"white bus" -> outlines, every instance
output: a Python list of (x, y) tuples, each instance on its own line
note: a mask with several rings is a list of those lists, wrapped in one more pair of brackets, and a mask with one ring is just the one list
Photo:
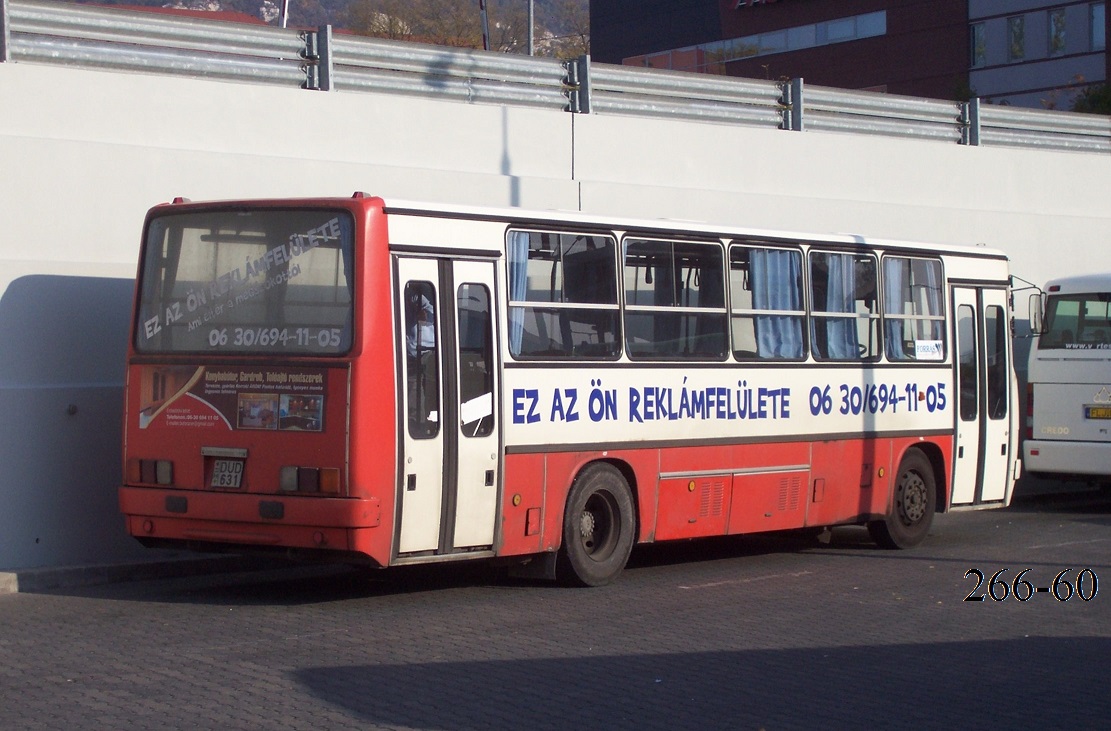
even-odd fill
[(1031, 330), (1036, 336), (1029, 357), (1025, 451), (1026, 470), (1035, 475), (1101, 482), (1111, 480), (1111, 273), (1076, 276), (1049, 281), (1043, 294), (1031, 298)]

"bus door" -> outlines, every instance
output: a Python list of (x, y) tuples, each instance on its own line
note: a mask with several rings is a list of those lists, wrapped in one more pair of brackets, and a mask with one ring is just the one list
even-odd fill
[(957, 506), (1004, 501), (1010, 475), (1012, 434), (1011, 429), (1011, 358), (1006, 290), (968, 287), (953, 287), (953, 309), (956, 333), (954, 358), (956, 366), (956, 440), (953, 473), (952, 505)]
[(398, 304), (397, 347), (401, 357), (401, 478), (399, 486), (397, 554), (447, 554), (460, 550), (492, 548), (494, 540), (499, 460), (497, 388), (498, 370), (493, 311), (494, 262), (401, 258), (396, 260)]

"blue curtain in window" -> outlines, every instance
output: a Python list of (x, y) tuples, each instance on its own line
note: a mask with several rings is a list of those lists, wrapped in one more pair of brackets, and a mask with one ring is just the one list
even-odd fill
[[(941, 266), (935, 261), (887, 258), (884, 267), (885, 315), (940, 315), (942, 311)], [(905, 352), (904, 341), (922, 338), (933, 340), (943, 340), (941, 325), (938, 321), (887, 319), (885, 323), (886, 348), (889, 359), (898, 360), (912, 359), (916, 357), (915, 352)], [(915, 321), (920, 327), (915, 333)]]
[[(508, 240), (508, 257), (509, 299), (513, 302), (521, 302), (527, 299), (528, 260), (530, 235), (526, 232), (510, 232)], [(520, 354), (523, 338), (525, 308), (510, 306), (508, 320), (510, 349), (512, 354), (516, 355)]]
[[(904, 292), (909, 290), (910, 259), (888, 258), (884, 260), (884, 302), (886, 315), (906, 315)], [(900, 319), (888, 318), (885, 322), (885, 333), (887, 357), (892, 360), (905, 360), (910, 357), (904, 350), (904, 334), (907, 321)]]
[[(753, 249), (751, 253), (750, 272), (754, 309), (802, 311), (800, 290), (801, 258), (797, 252), (781, 250)], [(757, 315), (756, 322), (757, 351), (760, 358), (774, 358), (795, 359), (803, 357), (802, 320), (796, 316)]]
[[(923, 262), (925, 269), (926, 303), (928, 307), (928, 312), (923, 314), (936, 315), (942, 315), (942, 286), (941, 282), (942, 276), (940, 263), (935, 261)], [(942, 326), (938, 321), (933, 321), (930, 328), (931, 338), (938, 340), (943, 339)]]
[[(852, 255), (844, 254), (828, 254), (829, 268), (827, 286), (827, 298), (825, 310), (830, 313), (855, 313), (855, 283), (854, 260)], [(859, 345), (857, 337), (855, 317), (825, 317), (827, 332), (827, 354), (830, 359), (846, 360), (859, 358)]]

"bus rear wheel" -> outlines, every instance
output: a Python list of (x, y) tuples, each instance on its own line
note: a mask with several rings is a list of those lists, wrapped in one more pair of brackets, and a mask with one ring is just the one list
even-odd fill
[(635, 540), (634, 502), (628, 483), (616, 468), (609, 464), (598, 463), (588, 467), (579, 474), (571, 488), (563, 521), (563, 543), (560, 554), (558, 574), (564, 582), (581, 586), (598, 586), (610, 583), (624, 568)]
[(868, 528), (873, 540), (882, 547), (894, 549), (904, 549), (914, 547), (924, 540), (931, 526), (936, 507), (936, 483), (932, 465), (920, 450), (910, 449), (899, 465), (891, 504), (886, 518), (868, 523)]

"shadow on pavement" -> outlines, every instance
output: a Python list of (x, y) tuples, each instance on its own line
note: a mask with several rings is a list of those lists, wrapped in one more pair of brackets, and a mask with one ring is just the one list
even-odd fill
[(373, 726), (467, 731), (485, 729), (774, 729), (797, 728), (851, 729), (870, 728), (1061, 728), (1092, 729), (1104, 727), (1111, 704), (1106, 693), (1111, 639), (1099, 637), (1036, 637), (1006, 640), (616, 656), (579, 656), (584, 648), (566, 648), (575, 657), (458, 662), (310, 667), (296, 672), (295, 680), (323, 701), (355, 714)]

